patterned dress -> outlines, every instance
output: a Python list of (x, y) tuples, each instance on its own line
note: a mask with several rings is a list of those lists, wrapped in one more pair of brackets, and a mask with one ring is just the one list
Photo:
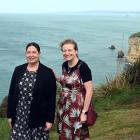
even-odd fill
[(88, 127), (85, 125), (78, 125), (78, 124), (80, 121), (80, 115), (83, 107), (85, 94), (85, 90), (81, 80), (79, 68), (80, 66), (79, 64), (78, 67), (76, 70), (69, 74), (68, 73), (64, 67), (63, 69), (63, 73), (60, 82), (62, 86), (62, 90), (60, 94), (60, 97), (58, 101), (58, 111), (57, 116), (58, 126), (59, 140), (89, 140), (89, 134)]
[(32, 72), (26, 71), (23, 76), (20, 82), (19, 83), (19, 87), (20, 93), (18, 97), (19, 98), (18, 103), (16, 110), (17, 111), (16, 116), (15, 124), (14, 125), (11, 134), (11, 140), (49, 140), (49, 134), (44, 131), (43, 127), (33, 128), (34, 129), (29, 129), (28, 125), (30, 110), (32, 99), (33, 101), (32, 91), (34, 87), (36, 79), (36, 72)]

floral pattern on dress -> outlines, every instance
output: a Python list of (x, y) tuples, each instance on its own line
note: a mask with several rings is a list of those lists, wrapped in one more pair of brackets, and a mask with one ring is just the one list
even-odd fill
[(57, 118), (58, 124), (59, 140), (89, 140), (89, 131), (87, 126), (85, 125), (84, 125), (80, 128), (76, 130), (75, 128), (76, 124), (80, 122), (80, 116), (84, 103), (85, 94), (85, 90), (80, 76), (80, 71), (78, 67), (75, 71), (71, 72), (73, 73), (68, 74), (65, 68), (63, 68), (63, 74), (62, 74), (60, 82), (62, 86), (62, 91), (60, 92), (60, 96), (58, 101), (58, 105)]

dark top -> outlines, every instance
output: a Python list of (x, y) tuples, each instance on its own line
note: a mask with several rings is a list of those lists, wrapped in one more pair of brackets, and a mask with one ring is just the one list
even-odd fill
[(88, 66), (84, 61), (80, 60), (79, 60), (77, 64), (73, 67), (68, 67), (68, 61), (65, 61), (62, 65), (62, 69), (65, 68), (68, 74), (69, 73), (70, 74), (78, 68), (79, 63), (81, 63), (79, 70), (80, 70), (80, 75), (82, 79), (83, 82), (91, 81), (92, 80), (92, 76), (90, 68)]
[[(53, 71), (49, 68), (40, 63), (38, 69), (37, 73), (36, 80), (33, 91), (33, 99), (31, 105), (29, 119), (29, 127), (31, 128), (35, 127), (44, 126), (46, 122), (54, 123), (55, 111), (56, 92), (56, 80)], [(19, 83), (25, 72), (28, 64), (26, 63), (15, 68), (11, 81), (8, 98), (8, 103), (7, 116), (8, 118), (12, 118), (12, 123), (13, 125), (15, 120), (16, 114), (16, 110), (18, 101), (19, 89)]]

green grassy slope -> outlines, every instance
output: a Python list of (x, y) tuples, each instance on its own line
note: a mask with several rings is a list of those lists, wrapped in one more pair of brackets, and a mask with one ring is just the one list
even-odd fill
[[(94, 102), (96, 106), (98, 114), (98, 119), (95, 125), (91, 127), (89, 127), (90, 131), (90, 140), (140, 140), (140, 87), (136, 87), (136, 88), (129, 89), (125, 89), (118, 91), (115, 92), (103, 97), (99, 96), (95, 96), (94, 98)], [(6, 119), (1, 118), (0, 121), (0, 140), (7, 140), (9, 135), (9, 130)], [(54, 127), (50, 133), (51, 139), (52, 140), (58, 140), (58, 138), (55, 127)]]

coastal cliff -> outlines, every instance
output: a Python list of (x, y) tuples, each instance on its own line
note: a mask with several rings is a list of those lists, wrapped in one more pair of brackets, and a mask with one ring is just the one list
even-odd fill
[(140, 32), (138, 32), (133, 34), (129, 37), (128, 41), (129, 45), (128, 56), (128, 60), (132, 63), (136, 62), (140, 57)]

